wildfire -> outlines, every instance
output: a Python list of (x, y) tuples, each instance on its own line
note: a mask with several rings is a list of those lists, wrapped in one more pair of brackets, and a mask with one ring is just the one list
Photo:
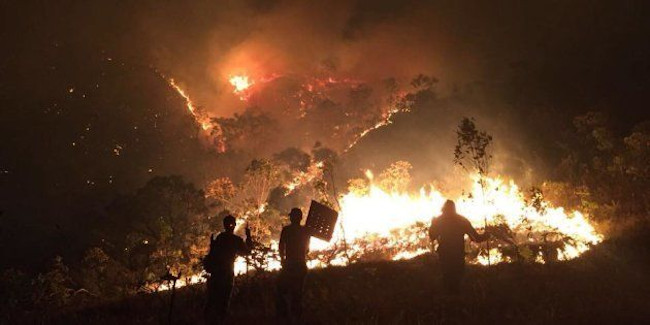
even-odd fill
[[(467, 217), (475, 228), (484, 229), (486, 221), (496, 238), (491, 240), (489, 252), (483, 246), (470, 244), (466, 246), (470, 263), (483, 265), (514, 261), (521, 258), (542, 263), (552, 260), (568, 260), (576, 258), (603, 240), (603, 236), (597, 232), (586, 216), (578, 211), (569, 211), (545, 201), (534, 206), (525, 200), (525, 196), (514, 182), (498, 177), (484, 179), (486, 186), (482, 188), (477, 176), (472, 176), (472, 187), (468, 195), (453, 198), (431, 185), (422, 187), (417, 192), (410, 192), (404, 189), (388, 189), (375, 181), (371, 171), (366, 171), (367, 182), (365, 187), (350, 188), (348, 192), (338, 198), (340, 206), (339, 221), (332, 241), (328, 243), (313, 238), (311, 242), (312, 256), (308, 263), (309, 268), (324, 267), (328, 265), (344, 265), (350, 262), (378, 258), (392, 260), (410, 259), (431, 250), (426, 230), (432, 218), (438, 215), (445, 200), (451, 198), (456, 202), (458, 212)], [(287, 196), (297, 188), (310, 183), (322, 174), (323, 162), (312, 162), (307, 171), (297, 173), (285, 187)], [(189, 111), (203, 130), (219, 131), (217, 125), (212, 125), (209, 118), (197, 110), (190, 97), (170, 78), (169, 83), (185, 100)], [(228, 78), (234, 93), (242, 100), (248, 100), (254, 82), (245, 75), (235, 75)], [(362, 138), (374, 130), (392, 123), (393, 115), (407, 111), (394, 107), (385, 112), (377, 123), (360, 133), (345, 151), (349, 150)], [(245, 258), (238, 258), (235, 266), (236, 274), (243, 274), (252, 268)], [(267, 270), (277, 270), (281, 265), (271, 253), (263, 267)], [(277, 242), (271, 241), (270, 248), (277, 251)], [(310, 84), (305, 88), (310, 92), (314, 91), (314, 86)], [(267, 79), (261, 78), (257, 81), (263, 86)], [(328, 84), (336, 82), (330, 78)]]
[(238, 95), (241, 100), (246, 100), (248, 96), (247, 96), (246, 92), (254, 83), (248, 76), (244, 75), (234, 75), (229, 78), (229, 83), (234, 87), (233, 94)]

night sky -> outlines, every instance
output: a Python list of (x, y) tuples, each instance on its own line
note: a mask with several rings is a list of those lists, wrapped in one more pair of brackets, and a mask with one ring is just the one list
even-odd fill
[[(328, 74), (375, 84), (391, 76), (403, 82), (420, 73), (438, 77), (439, 105), (488, 120), (498, 135), (513, 134), (507, 145), (510, 151), (543, 165), (553, 163), (555, 142), (561, 141), (561, 132), (547, 132), (570, 126), (572, 117), (591, 110), (608, 112), (615, 129), (623, 135), (638, 121), (650, 118), (647, 99), (650, 88), (650, 26), (647, 1), (484, 1), (329, 1), (325, 3), (250, 0), (246, 1), (91, 1), (17, 1), (1, 4), (0, 100), (1, 144), (0, 149), (0, 266), (19, 265), (37, 268), (55, 253), (76, 256), (93, 241), (93, 231), (105, 215), (104, 208), (115, 196), (134, 191), (154, 175), (180, 175), (200, 186), (219, 176), (237, 177), (243, 158), (270, 155), (247, 145), (234, 152), (219, 153), (204, 140), (182, 97), (168, 85), (168, 77), (179, 81), (194, 101), (213, 117), (228, 117), (244, 111), (247, 105), (232, 95), (226, 76), (243, 70), (256, 76), (282, 74), (284, 84), (273, 84), (280, 93), (292, 88), (290, 81)], [(382, 160), (386, 152), (414, 160), (414, 165), (436, 164), (436, 156), (417, 150), (438, 120), (435, 112), (427, 111), (399, 117), (395, 123), (361, 142), (348, 159), (356, 167)], [(274, 151), (290, 145), (308, 148), (314, 139), (284, 139), (272, 144)], [(469, 100), (457, 99), (458, 91), (469, 96)], [(528, 149), (534, 142), (538, 151), (534, 155)], [(336, 144), (323, 133), (320, 140)], [(258, 108), (277, 111), (274, 105)], [(285, 129), (294, 125), (280, 124)]]

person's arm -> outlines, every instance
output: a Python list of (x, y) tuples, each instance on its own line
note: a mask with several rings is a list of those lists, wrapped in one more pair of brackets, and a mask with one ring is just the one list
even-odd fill
[(485, 231), (483, 234), (479, 234), (476, 230), (467, 219), (466, 221), (466, 228), (467, 228), (466, 232), (469, 236), (472, 241), (477, 242), (483, 242), (489, 239), (489, 233)]
[(215, 238), (214, 234), (210, 234), (210, 238), (209, 253), (214, 249), (216, 239)]
[(250, 229), (247, 225), (245, 229), (246, 241), (246, 246), (247, 246), (249, 251), (253, 249), (253, 240)]
[(278, 246), (281, 263), (283, 265), (286, 258), (286, 232), (284, 228), (283, 228), (281, 232), (281, 234), (279, 244)]
[(438, 238), (439, 234), (439, 228), (437, 224), (437, 220), (435, 217), (433, 220), (432, 218), (431, 224), (429, 230), (429, 237), (432, 244)]
[(238, 246), (238, 254), (243, 256), (245, 255), (249, 255), (254, 246), (250, 230), (247, 226), (245, 229), (246, 239), (244, 244), (244, 241), (239, 240), (240, 246), (239, 248)]

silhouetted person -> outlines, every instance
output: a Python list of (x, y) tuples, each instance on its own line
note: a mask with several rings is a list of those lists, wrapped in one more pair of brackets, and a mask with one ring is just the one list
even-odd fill
[(448, 200), (443, 204), (442, 213), (439, 217), (433, 219), (429, 231), (429, 235), (432, 242), (438, 240), (438, 246), (437, 251), (442, 272), (443, 285), (447, 293), (458, 293), (463, 276), (465, 263), (464, 237), (466, 233), (474, 242), (481, 242), (486, 240), (490, 237), (488, 233), (480, 234), (474, 229), (469, 221), (464, 217), (456, 213), (455, 202)]
[(224, 320), (227, 314), (234, 280), (234, 262), (236, 257), (250, 254), (253, 244), (248, 226), (246, 229), (246, 242), (240, 237), (234, 234), (234, 230), (236, 225), (236, 220), (232, 215), (228, 215), (223, 219), (224, 229), (217, 237), (211, 236), (210, 250), (204, 261), (205, 271), (211, 274), (207, 282), (207, 289), (208, 297), (205, 309), (206, 323), (218, 323)]
[(279, 245), (279, 250), (282, 266), (279, 276), (278, 283), (277, 312), (280, 318), (290, 317), (292, 319), (300, 319), (302, 312), (302, 294), (305, 276), (307, 272), (306, 259), (306, 255), (309, 249), (310, 234), (305, 227), (301, 226), (302, 212), (299, 208), (293, 208), (289, 214), (291, 224), (282, 229)]

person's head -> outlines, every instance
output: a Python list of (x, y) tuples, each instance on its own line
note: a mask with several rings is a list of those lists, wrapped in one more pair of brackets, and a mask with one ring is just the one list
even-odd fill
[(443, 215), (444, 213), (445, 215), (450, 214), (456, 214), (456, 207), (454, 201), (450, 200), (448, 200), (443, 204), (442, 210), (441, 210)]
[(223, 220), (223, 223), (225, 231), (230, 232), (234, 232), (235, 227), (236, 225), (236, 221), (235, 217), (231, 215), (227, 215)]
[(303, 215), (302, 211), (298, 208), (292, 208), (289, 214), (289, 219), (290, 217), (291, 224), (297, 224), (299, 225), (301, 223)]

